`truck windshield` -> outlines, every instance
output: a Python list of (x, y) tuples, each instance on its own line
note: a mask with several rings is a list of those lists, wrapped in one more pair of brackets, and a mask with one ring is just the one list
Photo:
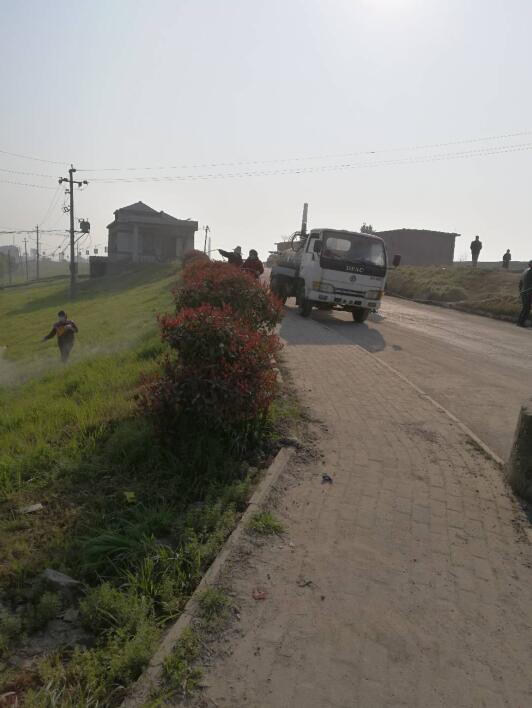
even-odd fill
[(323, 235), (323, 241), (322, 254), (325, 259), (336, 259), (382, 267), (386, 265), (384, 246), (382, 242), (376, 239), (356, 234), (343, 234), (329, 233), (325, 232)]

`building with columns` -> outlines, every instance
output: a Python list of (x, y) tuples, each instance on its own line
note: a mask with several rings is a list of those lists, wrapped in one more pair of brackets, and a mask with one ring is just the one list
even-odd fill
[(181, 259), (186, 252), (194, 248), (194, 238), (199, 224), (189, 219), (178, 219), (162, 211), (157, 211), (140, 201), (114, 211), (115, 218), (108, 226), (108, 238), (107, 257), (91, 257), (91, 275), (96, 276), (115, 273), (125, 269), (132, 263), (163, 263)]

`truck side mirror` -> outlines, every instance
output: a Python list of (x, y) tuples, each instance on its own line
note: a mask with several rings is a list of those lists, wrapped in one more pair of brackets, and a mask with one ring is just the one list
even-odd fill
[(318, 254), (320, 254), (322, 250), (322, 243), (320, 240), (316, 240), (314, 244), (313, 251)]
[(401, 255), (394, 255), (393, 260), (393, 267), (396, 268), (400, 265), (401, 257)]

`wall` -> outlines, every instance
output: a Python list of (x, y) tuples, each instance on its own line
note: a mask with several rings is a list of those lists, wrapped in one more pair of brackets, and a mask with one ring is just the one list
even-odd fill
[(401, 255), (401, 265), (448, 265), (453, 263), (454, 253), (455, 235), (442, 232), (423, 230), (400, 229), (392, 231), (378, 232), (379, 235), (385, 242), (390, 263), (395, 255)]

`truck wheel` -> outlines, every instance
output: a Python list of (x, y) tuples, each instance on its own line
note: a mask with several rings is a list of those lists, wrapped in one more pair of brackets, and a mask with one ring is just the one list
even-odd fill
[(358, 308), (354, 310), (353, 309), (352, 314), (353, 320), (358, 323), (362, 323), (366, 321), (369, 315), (370, 310), (366, 308)]
[(307, 299), (303, 297), (300, 297), (299, 302), (299, 314), (303, 317), (309, 317), (311, 313), (312, 309), (312, 302)]
[(273, 277), (270, 282), (270, 288), (272, 293), (281, 300), (283, 305), (285, 305), (287, 300), (286, 289), (286, 285), (278, 280), (276, 277)]

